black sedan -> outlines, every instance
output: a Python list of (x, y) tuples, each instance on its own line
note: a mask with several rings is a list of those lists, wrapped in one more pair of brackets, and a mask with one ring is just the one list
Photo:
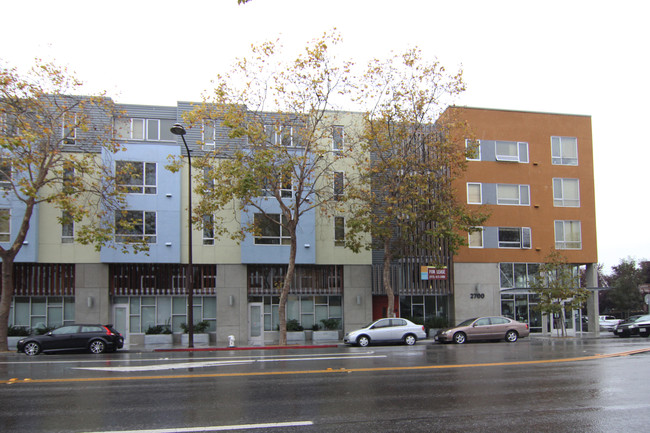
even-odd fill
[(19, 340), (17, 344), (17, 351), (22, 352), (30, 356), (36, 355), (42, 352), (52, 352), (86, 350), (96, 354), (102, 353), (108, 351), (113, 352), (123, 347), (124, 339), (120, 333), (114, 329), (112, 325), (88, 324), (78, 324), (74, 325), (66, 325), (55, 329), (43, 335), (33, 335)]
[(629, 337), (633, 335), (639, 335), (643, 337), (647, 337), (650, 336), (650, 315), (642, 315), (644, 316), (637, 317), (632, 320), (629, 320), (618, 324), (614, 330), (614, 334), (620, 337), (624, 338)]

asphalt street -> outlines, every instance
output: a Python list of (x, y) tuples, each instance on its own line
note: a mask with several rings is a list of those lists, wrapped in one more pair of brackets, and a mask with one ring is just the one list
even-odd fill
[(650, 339), (640, 338), (604, 338), (594, 339), (523, 339), (515, 343), (474, 343), (463, 345), (443, 345), (425, 341), (413, 346), (330, 347), (303, 349), (178, 352), (122, 352), (98, 355), (78, 354), (26, 356), (14, 353), (0, 354), (0, 424), (3, 432), (124, 432), (263, 431), (274, 432), (492, 431), (579, 432), (646, 431), (650, 421), (650, 404), (647, 400), (647, 385), (650, 381)]

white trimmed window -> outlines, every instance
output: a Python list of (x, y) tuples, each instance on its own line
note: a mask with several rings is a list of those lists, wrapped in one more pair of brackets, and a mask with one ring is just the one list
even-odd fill
[(466, 149), (471, 148), (473, 148), (472, 149), (474, 153), (474, 157), (467, 157), (467, 160), (472, 161), (480, 161), (481, 159), (481, 155), (480, 140), (475, 140), (465, 139), (465, 143)]
[(577, 137), (569, 137), (551, 136), (552, 158), (552, 165), (570, 165), (574, 166), (578, 165)]
[[(257, 232), (255, 238), (255, 244), (268, 245), (290, 245), (291, 239), (289, 233), (283, 226), (283, 224), (279, 224), (280, 214), (271, 214), (265, 215), (257, 212), (254, 216), (254, 222)], [(283, 215), (282, 217), (282, 221), (286, 226), (286, 221)]]
[(467, 183), (467, 204), (482, 204), (482, 183)]
[(130, 211), (117, 212), (115, 216), (115, 240), (119, 243), (129, 243), (138, 242), (143, 240), (148, 243), (156, 243), (156, 212), (129, 210)]
[(553, 187), (554, 207), (580, 207), (579, 180), (576, 179), (553, 178)]
[(132, 118), (120, 118), (115, 120), (115, 133), (117, 139), (126, 140), (137, 140), (142, 141), (146, 139), (148, 141), (176, 141), (175, 137), (170, 130), (176, 120), (168, 119), (154, 119)]
[(339, 200), (343, 197), (344, 193), (344, 181), (345, 179), (344, 172), (334, 172), (334, 186), (333, 184), (334, 192), (334, 196), (335, 200)]
[(504, 141), (495, 141), (495, 156), (497, 161), (508, 161), (513, 162), (528, 163), (528, 143), (524, 142)]
[(0, 242), (9, 242), (11, 234), (11, 227), (10, 218), (11, 214), (10, 209), (0, 209)]
[(213, 150), (215, 146), (216, 140), (216, 133), (215, 122), (210, 120), (204, 120), (202, 124), (202, 132), (203, 150)]
[(531, 249), (531, 229), (527, 227), (498, 227), (498, 248), (506, 248)]
[(336, 125), (337, 126), (332, 126), (332, 150), (337, 151), (342, 150), (344, 142), (344, 127)]
[(272, 145), (280, 145), (288, 147), (293, 146), (293, 127), (289, 125), (285, 125), (277, 126), (269, 124), (264, 125), (264, 130), (267, 137), (268, 143)]
[(214, 245), (214, 220), (213, 215), (203, 215), (203, 245)]
[(581, 221), (567, 221), (555, 220), (555, 245), (556, 249), (582, 249), (581, 238)]
[(468, 244), (469, 248), (484, 248), (483, 237), (483, 227), (474, 227), (475, 231), (468, 233)]
[(152, 162), (130, 161), (116, 161), (116, 174), (118, 187), (129, 193), (150, 194), (157, 194), (157, 164)]
[(0, 189), (7, 189), (11, 187), (12, 183), (12, 165), (10, 160), (3, 157), (0, 161)]
[(61, 229), (62, 227), (61, 238), (61, 243), (74, 243), (74, 221), (68, 212), (64, 211), (62, 213), (62, 222)]
[(345, 218), (337, 215), (334, 219), (334, 230), (335, 246), (345, 246)]
[(502, 205), (519, 205), (526, 206), (530, 205), (530, 200), (529, 185), (503, 184), (497, 184), (497, 204)]
[(72, 116), (63, 116), (62, 123), (61, 132), (61, 136), (64, 144), (75, 144), (76, 140), (76, 127), (77, 119), (76, 114)]

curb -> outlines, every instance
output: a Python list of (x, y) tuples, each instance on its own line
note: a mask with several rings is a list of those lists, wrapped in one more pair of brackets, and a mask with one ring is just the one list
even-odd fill
[(220, 351), (232, 351), (255, 350), (267, 350), (290, 349), (307, 349), (330, 348), (335, 348), (340, 346), (337, 344), (331, 344), (329, 345), (303, 345), (295, 346), (297, 345), (277, 346), (261, 346), (239, 347), (228, 347), (224, 348), (210, 347), (188, 348), (170, 348), (168, 349), (164, 348), (154, 349), (153, 352), (197, 352)]

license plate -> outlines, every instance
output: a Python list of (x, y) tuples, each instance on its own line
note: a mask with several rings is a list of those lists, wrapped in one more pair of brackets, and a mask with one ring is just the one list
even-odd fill
[(618, 329), (614, 331), (617, 333), (621, 333), (624, 331), (620, 329)]
[(647, 330), (647, 328), (639, 328), (639, 331), (642, 332), (646, 332)]

